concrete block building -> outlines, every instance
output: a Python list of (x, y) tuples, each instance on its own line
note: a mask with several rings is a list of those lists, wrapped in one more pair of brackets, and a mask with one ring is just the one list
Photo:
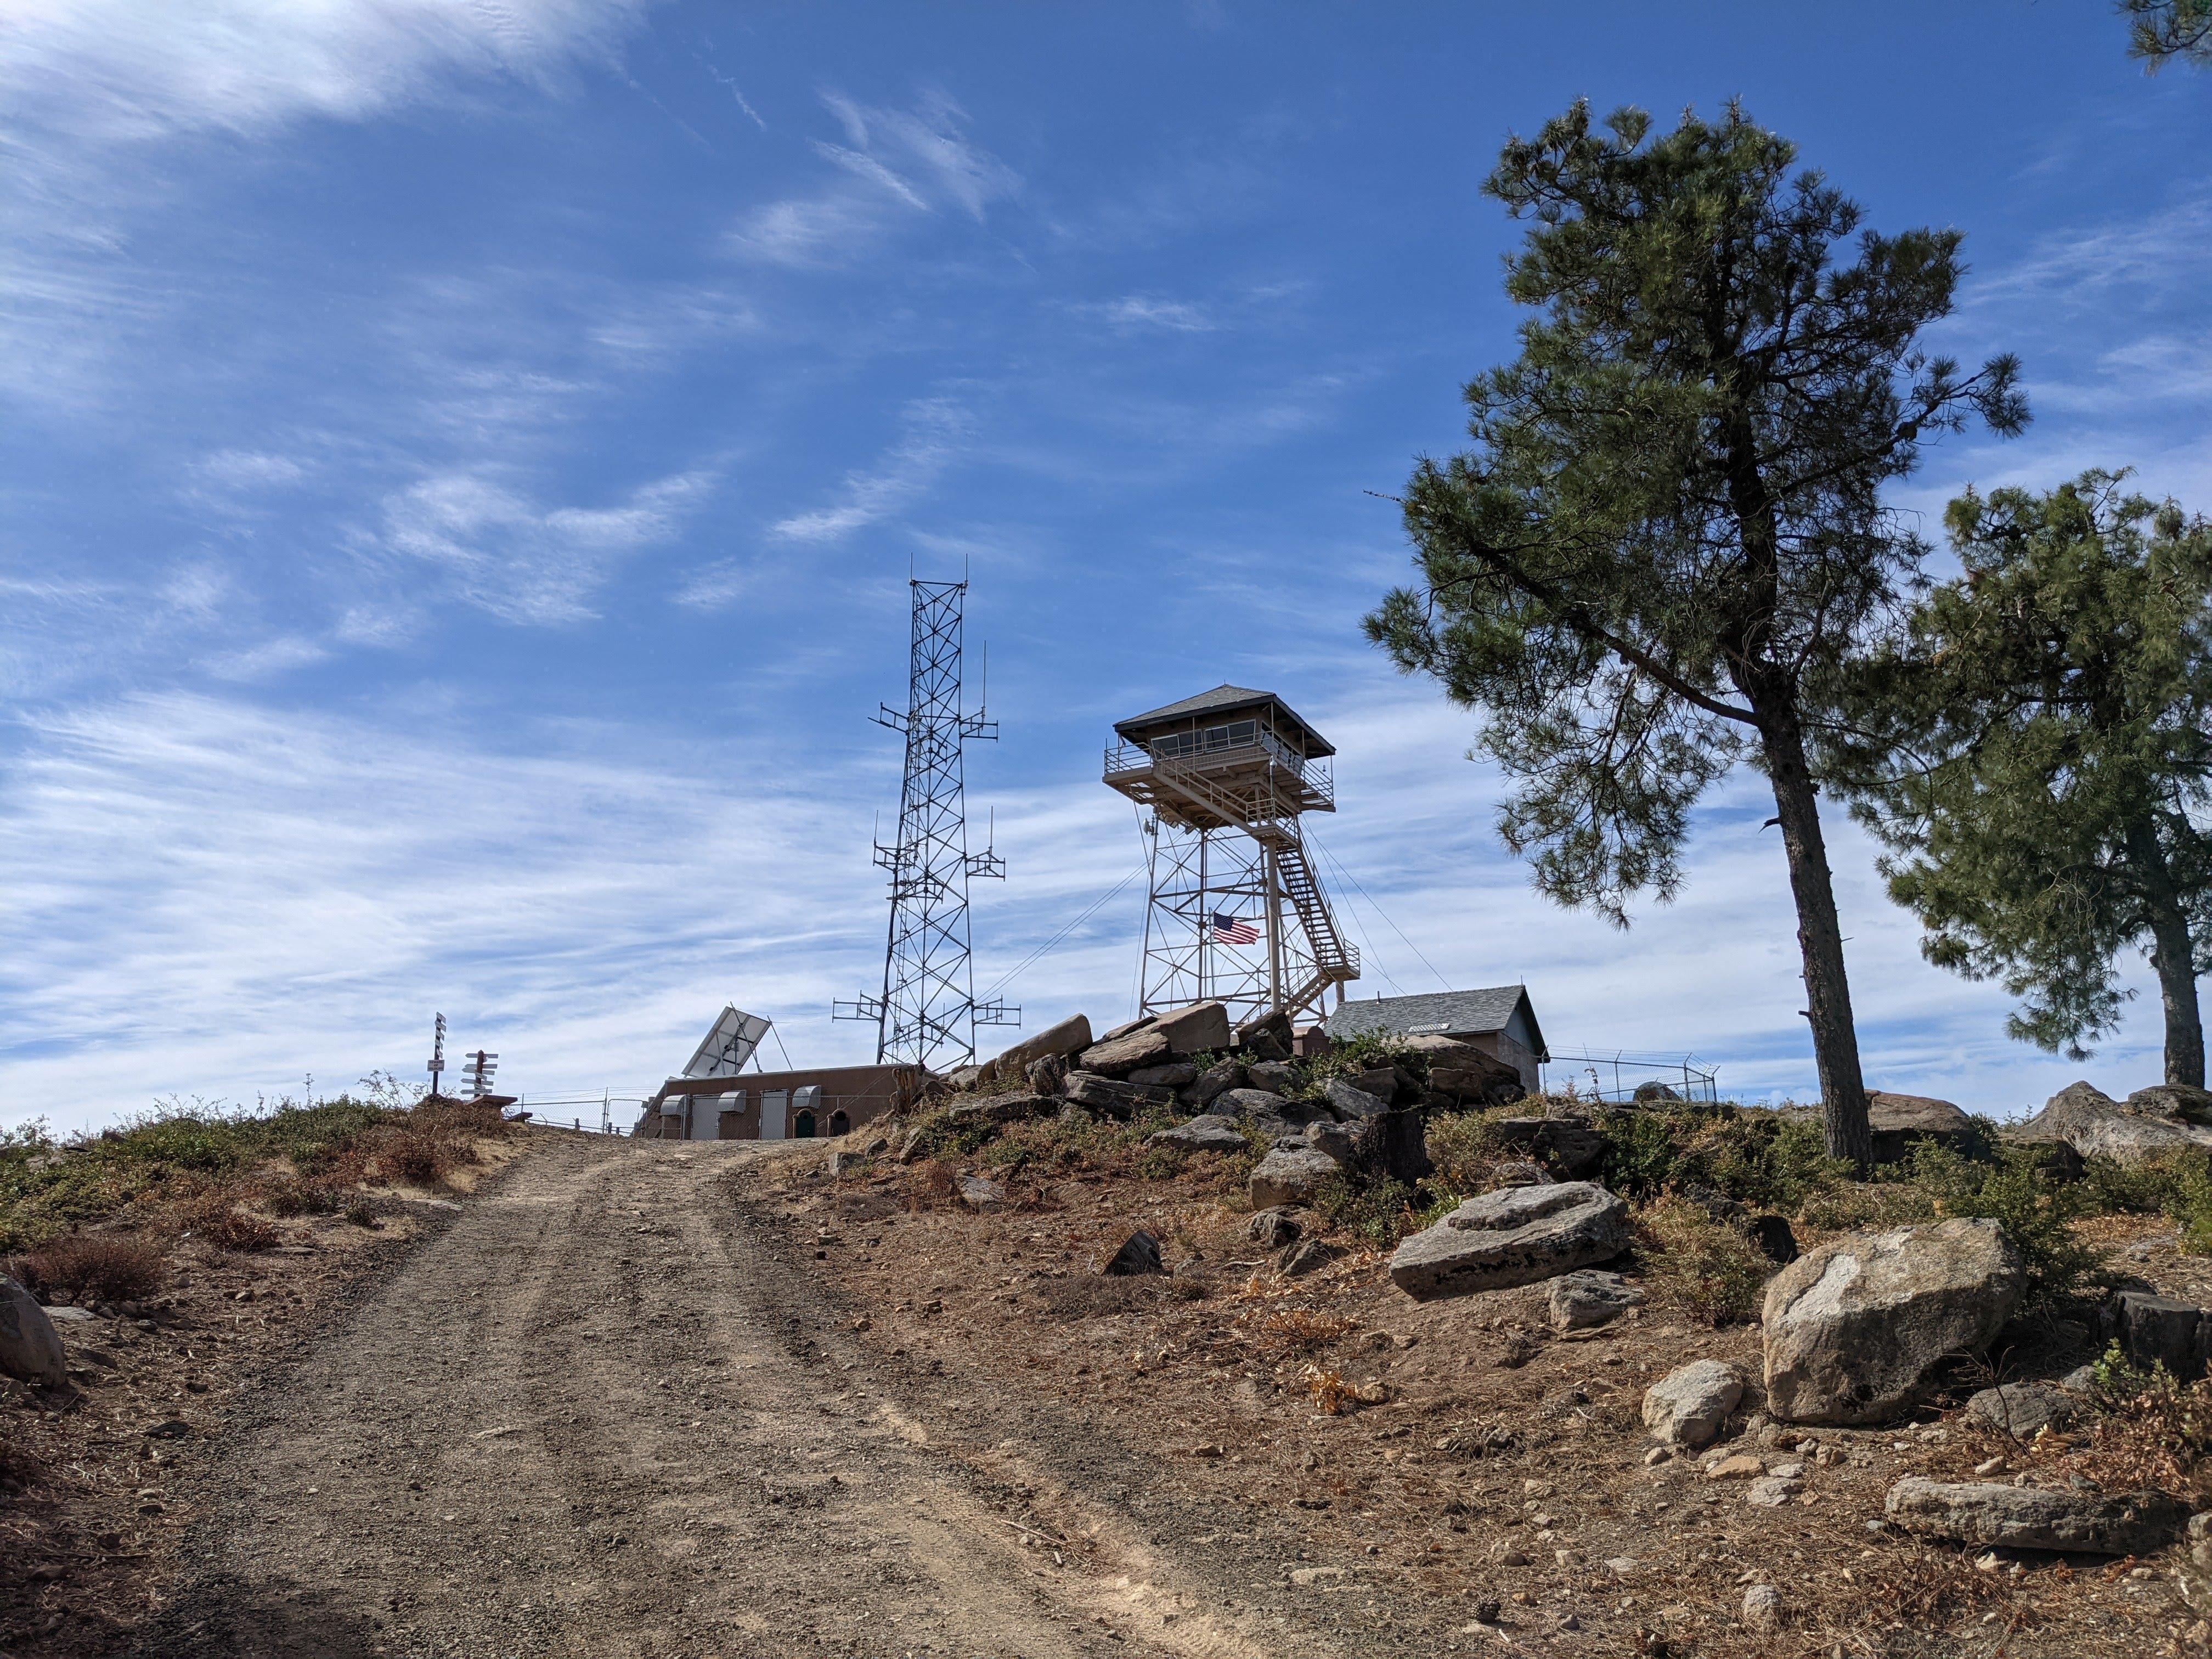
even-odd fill
[(917, 1097), (925, 1074), (911, 1066), (884, 1065), (752, 1073), (736, 1075), (670, 1078), (647, 1103), (634, 1133), (640, 1137), (694, 1139), (778, 1139), (840, 1135), (877, 1118), (909, 1107)]

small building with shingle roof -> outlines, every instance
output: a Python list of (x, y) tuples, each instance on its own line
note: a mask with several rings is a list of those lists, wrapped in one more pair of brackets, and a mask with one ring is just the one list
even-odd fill
[(1532, 1094), (1540, 1088), (1540, 1066), (1550, 1057), (1524, 985), (1516, 985), (1407, 996), (1346, 1000), (1328, 1018), (1323, 1029), (1334, 1042), (1364, 1035), (1387, 1036), (1439, 1036), (1473, 1045), (1516, 1067)]

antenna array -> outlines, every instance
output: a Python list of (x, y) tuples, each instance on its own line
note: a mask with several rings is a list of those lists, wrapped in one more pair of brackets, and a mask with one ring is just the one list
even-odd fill
[(963, 709), (962, 643), (965, 582), (927, 582), (912, 580), (910, 688), (905, 712), (882, 706), (876, 720), (905, 738), (905, 761), (897, 841), (874, 845), (875, 862), (890, 873), (890, 915), (882, 992), (834, 1005), (834, 1018), (873, 1021), (878, 1025), (878, 1063), (905, 1063), (935, 1071), (974, 1060), (975, 1027), (1019, 1024), (1019, 1011), (995, 999), (978, 1004), (973, 994), (968, 885), (970, 878), (1004, 878), (1005, 863), (989, 845), (976, 854), (968, 852), (964, 805), (964, 743), (969, 739), (996, 740), (997, 725), (987, 718), (981, 696), (973, 714)]

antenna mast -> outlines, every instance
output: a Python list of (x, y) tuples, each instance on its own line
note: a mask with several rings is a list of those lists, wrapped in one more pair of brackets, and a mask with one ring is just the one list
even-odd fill
[(874, 845), (874, 861), (890, 873), (890, 911), (882, 993), (834, 1005), (834, 1018), (874, 1021), (878, 1030), (877, 1060), (940, 1070), (975, 1060), (976, 1026), (1019, 1024), (1019, 1011), (996, 999), (979, 1005), (973, 994), (968, 886), (970, 878), (1004, 878), (1005, 863), (989, 845), (976, 854), (968, 852), (964, 805), (964, 743), (970, 739), (995, 740), (999, 732), (981, 703), (971, 714), (963, 709), (962, 642), (965, 583), (913, 580), (909, 696), (904, 713), (882, 705), (876, 720), (905, 737), (905, 761), (897, 842)]

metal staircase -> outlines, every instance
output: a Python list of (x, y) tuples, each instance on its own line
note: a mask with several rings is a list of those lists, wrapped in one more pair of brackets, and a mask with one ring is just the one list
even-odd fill
[(1282, 763), (1272, 759), (1255, 781), (1240, 789), (1237, 782), (1252, 779), (1249, 771), (1232, 778), (1213, 775), (1202, 759), (1155, 753), (1151, 763), (1156, 791), (1201, 810), (1178, 814), (1201, 823), (1213, 818), (1250, 836), (1270, 853), (1283, 894), (1289, 898), (1311, 951), (1315, 969), (1304, 981), (1285, 990), (1283, 1006), (1292, 1012), (1316, 1005), (1329, 987), (1359, 978), (1358, 952), (1343, 938), (1324, 891), (1308, 860), (1297, 822), (1301, 804), (1297, 775)]

